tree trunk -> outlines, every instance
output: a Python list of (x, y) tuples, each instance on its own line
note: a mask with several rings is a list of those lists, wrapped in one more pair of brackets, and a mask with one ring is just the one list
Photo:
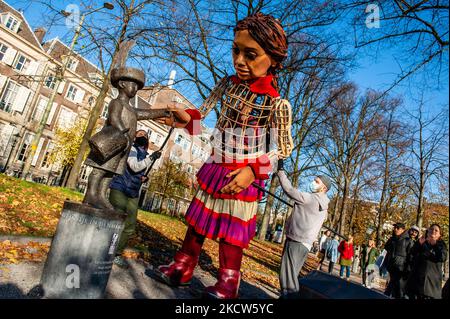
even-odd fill
[(344, 187), (342, 195), (342, 202), (339, 219), (339, 224), (338, 231), (342, 234), (346, 233), (345, 232), (345, 222), (347, 206), (348, 202), (348, 197), (349, 188), (350, 184), (346, 177), (344, 183)]
[[(266, 205), (265, 206), (263, 217), (258, 238), (260, 240), (265, 240), (266, 235), (270, 220), (270, 215), (273, 204), (274, 198), (270, 195), (266, 195), (268, 196)], [(277, 178), (273, 174), (271, 181), (269, 191), (273, 193), (275, 193), (275, 191), (278, 185)]]
[(109, 80), (112, 69), (116, 66), (117, 59), (123, 59), (127, 52), (122, 52), (125, 50), (130, 50), (130, 46), (126, 45), (122, 48), (123, 40), (124, 42), (129, 21), (133, 10), (134, 0), (131, 3), (127, 14), (124, 18), (124, 22), (113, 53), (112, 56), (112, 61), (107, 73), (106, 74), (100, 91), (96, 101), (95, 105), (91, 111), (85, 131), (76, 157), (73, 165), (72, 170), (67, 182), (67, 187), (71, 189), (75, 189), (78, 181), (78, 178), (85, 155), (89, 149), (89, 140), (93, 134), (97, 122), (103, 109), (105, 98), (110, 88), (110, 84)]

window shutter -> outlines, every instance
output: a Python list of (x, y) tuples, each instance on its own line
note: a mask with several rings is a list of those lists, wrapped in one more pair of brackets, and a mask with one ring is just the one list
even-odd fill
[(0, 94), (7, 80), (7, 77), (0, 74)]
[(78, 88), (78, 89), (75, 95), (75, 103), (81, 103), (83, 100), (84, 94), (85, 96), (85, 91)]
[(21, 113), (23, 112), (24, 108), (30, 94), (30, 90), (27, 88), (23, 86), (21, 86), (18, 91), (18, 93), (15, 101), (13, 106), (13, 110), (15, 110)]
[(13, 63), (17, 52), (17, 50), (10, 48), (8, 48), (4, 56), (2, 61), (7, 64), (7, 65), (12, 66)]
[(46, 122), (47, 125), (50, 125), (52, 121), (54, 115), (57, 107), (57, 103), (55, 101), (53, 104), (50, 112)]
[(64, 90), (66, 82), (64, 79), (63, 81), (61, 81), (58, 87), (57, 92), (60, 94), (62, 94)]
[(39, 67), (39, 62), (37, 61), (32, 61), (28, 66), (25, 71), (24, 74), (27, 75), (36, 75)]
[(44, 140), (44, 138), (40, 138), (35, 154), (32, 161), (31, 165), (36, 166), (36, 165), (40, 152), (41, 151)]
[(14, 132), (14, 127), (10, 125), (3, 125), (5, 126), (0, 126), (0, 136), (2, 136), (2, 138), (0, 140), (0, 153), (3, 157), (8, 147), (8, 142), (11, 136)]

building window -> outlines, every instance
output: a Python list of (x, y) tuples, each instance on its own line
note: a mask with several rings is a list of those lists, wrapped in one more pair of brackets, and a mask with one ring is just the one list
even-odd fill
[(103, 82), (102, 79), (101, 75), (97, 73), (88, 73), (89, 80), (95, 85), (101, 87)]
[(60, 128), (67, 129), (71, 127), (74, 123), (76, 119), (76, 116), (77, 114), (66, 108), (62, 107), (59, 114), (58, 121), (58, 127)]
[(106, 119), (108, 116), (108, 109), (109, 103), (105, 103), (104, 106), (104, 107), (102, 111), (101, 117), (104, 119)]
[(46, 78), (44, 84), (47, 87), (53, 90), (55, 89), (56, 82), (56, 78), (55, 75), (51, 74), (49, 74)]
[(78, 89), (75, 86), (71, 85), (70, 85), (68, 90), (67, 93), (66, 98), (72, 101), (75, 101), (76, 94)]
[(67, 63), (66, 67), (72, 71), (76, 71), (75, 70), (77, 66), (78, 62), (76, 59), (72, 58), (69, 57)]
[(2, 43), (0, 43), (0, 61), (4, 59), (3, 58), (8, 48), (7, 46)]
[(41, 120), (47, 105), (48, 101), (48, 100), (44, 98), (40, 98), (40, 99), (38, 102), (32, 117), (32, 119), (39, 122)]
[(24, 56), (20, 54), (19, 54), (14, 65), (14, 68), (19, 71), (25, 70), (28, 66), (30, 62), (31, 61)]
[(5, 89), (1, 98), (0, 99), (0, 110), (2, 110), (6, 112), (11, 112), (12, 108), (12, 106), (15, 100), (18, 93), (19, 87), (19, 85), (11, 81), (9, 81)]
[(93, 106), (95, 102), (95, 98), (92, 96), (91, 95), (88, 99), (88, 104), (91, 108)]
[(2, 16), (2, 20), (4, 24), (6, 27), (7, 28), (14, 32), (17, 32), (20, 24), (18, 19), (12, 15), (8, 13), (9, 14), (3, 14)]
[(50, 142), (49, 141), (49, 145), (48, 145), (44, 156), (42, 161), (41, 166), (42, 168), (49, 169), (51, 165), (50, 160), (50, 156), (53, 150), (54, 146), (54, 144)]
[(20, 149), (17, 160), (22, 162), (26, 161), (28, 150), (32, 140), (32, 136), (31, 134), (27, 134), (26, 138), (25, 138), (21, 148)]
[(155, 144), (158, 145), (160, 144), (162, 137), (160, 134), (156, 134)]

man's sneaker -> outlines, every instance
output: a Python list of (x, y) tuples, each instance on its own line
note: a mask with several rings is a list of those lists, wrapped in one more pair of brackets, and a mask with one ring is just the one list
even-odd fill
[(127, 269), (129, 266), (127, 262), (123, 257), (119, 255), (120, 256), (116, 256), (113, 261), (114, 264), (122, 268)]

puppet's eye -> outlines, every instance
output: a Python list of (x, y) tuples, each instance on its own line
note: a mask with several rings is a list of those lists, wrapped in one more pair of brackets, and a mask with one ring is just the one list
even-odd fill
[(257, 54), (251, 53), (246, 53), (246, 58), (249, 60), (255, 60), (257, 56), (255, 55)]

